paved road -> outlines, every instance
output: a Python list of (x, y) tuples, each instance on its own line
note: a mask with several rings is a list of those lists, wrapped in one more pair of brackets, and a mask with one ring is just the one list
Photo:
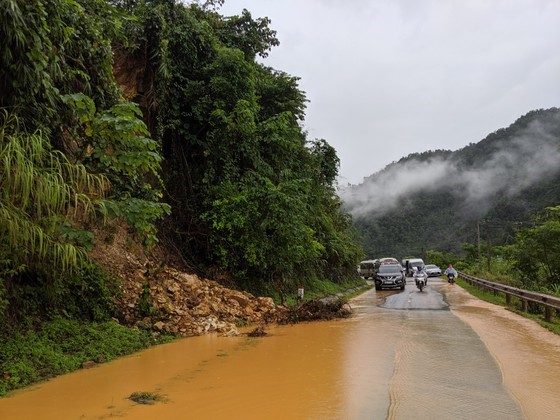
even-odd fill
[[(450, 306), (439, 289), (448, 284), (437, 278), (431, 278), (422, 293), (415, 286), (413, 280), (409, 277), (405, 291), (378, 291), (374, 294), (366, 293), (358, 297), (354, 302), (357, 307), (358, 319), (365, 323), (371, 322), (372, 333), (385, 342), (393, 355), (391, 376), (387, 380), (387, 391), (389, 396), (386, 419), (523, 419), (524, 415), (518, 403), (504, 386), (499, 366), (477, 334), (466, 324), (450, 311)], [(365, 407), (359, 418), (368, 418), (367, 412), (372, 412), (372, 407)]]

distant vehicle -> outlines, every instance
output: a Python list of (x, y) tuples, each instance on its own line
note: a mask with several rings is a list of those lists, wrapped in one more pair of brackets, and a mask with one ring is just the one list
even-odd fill
[(382, 264), (398, 264), (400, 265), (399, 261), (395, 258), (391, 257), (386, 257), (376, 260), (376, 265), (378, 266)]
[(373, 278), (375, 273), (375, 265), (377, 261), (378, 260), (365, 260), (360, 262), (359, 268), (359, 272), (360, 276), (364, 278), (364, 279)]
[(442, 272), (440, 268), (438, 266), (431, 264), (429, 264), (425, 266), (425, 270), (429, 278), (430, 277), (437, 276), (441, 276)]
[(406, 276), (410, 276), (409, 277), (413, 276), (415, 266), (416, 267), (422, 267), (425, 265), (423, 260), (418, 258), (410, 258), (412, 259), (407, 259), (403, 260), (403, 264), (405, 271)]
[(380, 290), (384, 288), (398, 288), (404, 291), (406, 283), (403, 266), (395, 259), (390, 259), (385, 259), (379, 260), (375, 270), (375, 275), (374, 277), (376, 290)]

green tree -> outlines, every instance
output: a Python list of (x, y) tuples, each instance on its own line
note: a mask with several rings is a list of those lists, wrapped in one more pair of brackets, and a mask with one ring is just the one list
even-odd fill
[(545, 215), (542, 221), (537, 219), (537, 226), (522, 230), (517, 233), (515, 243), (507, 248), (509, 257), (513, 259), (513, 265), (525, 285), (531, 285), (535, 287), (550, 286), (560, 284), (560, 206), (548, 207)]
[(302, 127), (306, 101), (305, 94), (298, 88), (298, 78), (254, 62), (257, 55), (265, 57), (269, 49), (278, 43), (267, 19), (253, 19), (246, 10), (241, 16), (223, 17), (213, 10), (194, 4), (186, 6), (173, 1), (155, 1), (135, 9), (141, 29), (136, 31), (137, 40), (147, 51), (148, 68), (154, 69), (155, 106), (149, 109), (166, 162), (164, 177), (168, 202), (174, 202), (172, 217), (167, 222), (167, 228), (186, 258), (195, 266), (206, 271), (214, 268), (232, 273), (240, 284), (262, 289), (272, 287), (279, 291), (285, 290), (297, 281), (318, 276), (340, 280), (346, 272), (353, 271), (360, 250), (350, 232), (351, 222), (340, 210), (340, 202), (333, 188), (339, 163), (334, 149), (325, 141), (308, 142)]

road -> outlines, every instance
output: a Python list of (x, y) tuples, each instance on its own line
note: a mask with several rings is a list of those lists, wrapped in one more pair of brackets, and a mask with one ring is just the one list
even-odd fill
[[(420, 293), (410, 279), (404, 291), (368, 291), (349, 302), (355, 315), (348, 319), (267, 328), (268, 335), (262, 338), (201, 336), (164, 345), (90, 369), (63, 376), (0, 400), (0, 419), (95, 419), (113, 417), (132, 419), (373, 419), (560, 419), (560, 338), (528, 320), (501, 308), (475, 299), (458, 286), (431, 278), (427, 289)], [(163, 396), (165, 401), (148, 406), (135, 404), (127, 398), (132, 392), (153, 392)]]

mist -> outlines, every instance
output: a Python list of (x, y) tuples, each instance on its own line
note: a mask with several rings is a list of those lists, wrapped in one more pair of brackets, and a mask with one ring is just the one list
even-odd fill
[(547, 122), (534, 121), (511, 137), (496, 143), (500, 147), (481, 157), (480, 160), (468, 165), (463, 161), (466, 148), (449, 154), (445, 157), (434, 157), (423, 161), (413, 158), (389, 165), (383, 170), (369, 177), (361, 184), (341, 189), (339, 193), (345, 207), (354, 217), (371, 216), (381, 216), (419, 194), (434, 192), (451, 192), (464, 210), (481, 214), (487, 211), (491, 198), (497, 194), (504, 194), (509, 197), (514, 197), (543, 178), (555, 175), (560, 171), (560, 152), (558, 135), (553, 133), (558, 131), (559, 122), (557, 117)]

